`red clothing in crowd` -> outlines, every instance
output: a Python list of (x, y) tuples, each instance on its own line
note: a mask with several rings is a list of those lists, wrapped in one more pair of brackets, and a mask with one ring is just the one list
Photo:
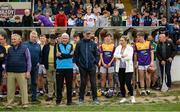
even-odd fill
[(68, 20), (66, 15), (64, 14), (57, 14), (55, 17), (55, 27), (62, 26), (67, 26), (67, 22)]

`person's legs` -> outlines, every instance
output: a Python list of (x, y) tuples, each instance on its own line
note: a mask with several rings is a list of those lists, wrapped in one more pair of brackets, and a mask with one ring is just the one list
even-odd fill
[(162, 66), (160, 62), (159, 64), (161, 75), (161, 85), (163, 82), (163, 76), (164, 72), (163, 74), (164, 70), (164, 66), (163, 65)]
[(27, 80), (25, 76), (25, 73), (20, 73), (16, 74), (17, 78), (16, 78), (20, 88), (21, 98), (22, 103), (23, 105), (27, 105), (28, 103), (28, 97), (27, 84)]
[(125, 80), (127, 87), (128, 90), (131, 96), (133, 96), (133, 88), (131, 82), (133, 73), (125, 73)]
[(13, 73), (9, 73), (11, 72), (7, 73), (8, 74), (7, 77), (7, 105), (11, 105), (12, 104), (14, 100), (15, 90), (15, 74)]
[(38, 67), (33, 67), (30, 74), (31, 74), (31, 87), (32, 97), (32, 101), (36, 101), (37, 100), (36, 96), (37, 98), (37, 81), (36, 83), (37, 79), (38, 71)]
[(145, 70), (146, 78), (146, 89), (149, 90), (150, 89), (151, 79), (151, 74), (146, 71)]
[(43, 68), (41, 64), (38, 69), (38, 73), (37, 82), (37, 86), (39, 91), (43, 91), (44, 89), (44, 78), (43, 74), (44, 76), (43, 72)]
[(171, 87), (171, 81), (172, 83), (171, 78), (171, 63), (167, 62), (166, 65), (166, 69), (167, 81), (167, 86), (170, 87)]
[(126, 95), (125, 90), (125, 69), (124, 68), (120, 68), (119, 70), (118, 77), (119, 75), (120, 88), (121, 93), (122, 97), (125, 97), (125, 93)]
[(53, 97), (54, 89), (54, 77), (53, 66), (49, 66), (49, 69), (47, 70), (47, 74), (48, 88), (48, 97), (51, 98)]
[(80, 100), (84, 100), (85, 89), (86, 87), (88, 77), (87, 73), (88, 72), (83, 69), (83, 68), (79, 68), (80, 72), (80, 91), (79, 96), (80, 94), (79, 98)]
[(113, 90), (113, 76), (114, 70), (114, 66), (110, 67), (108, 69), (108, 77), (109, 89)]
[(96, 80), (96, 68), (95, 67), (93, 68), (89, 71), (89, 77), (91, 85), (92, 96), (93, 100), (96, 100), (97, 98), (97, 93)]
[(101, 88), (102, 94), (105, 90), (106, 86), (106, 74), (107, 76), (106, 72), (107, 74), (107, 69), (102, 66), (100, 67), (101, 79)]
[(61, 103), (62, 97), (62, 93), (64, 81), (64, 71), (60, 70), (57, 70), (56, 73), (56, 97), (57, 95), (56, 99), (56, 103), (59, 104)]
[[(0, 98), (2, 97), (2, 85), (3, 77), (2, 72), (0, 72)], [(0, 100), (1, 100), (2, 99), (0, 99)]]
[(141, 95), (144, 95), (142, 96), (146, 95), (145, 90), (145, 66), (140, 66), (138, 67), (139, 71), (139, 75), (138, 73), (140, 81), (141, 92)]
[(65, 71), (65, 79), (66, 83), (67, 95), (67, 103), (68, 105), (72, 103), (72, 87), (73, 73), (73, 69), (68, 69), (66, 70)]

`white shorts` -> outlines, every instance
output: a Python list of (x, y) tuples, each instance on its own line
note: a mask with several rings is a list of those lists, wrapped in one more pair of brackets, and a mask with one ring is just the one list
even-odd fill
[(109, 73), (114, 73), (115, 70), (113, 69), (115, 69), (114, 66), (108, 68), (108, 69), (102, 66), (100, 68), (100, 73), (104, 73), (102, 74)]
[(79, 74), (79, 70), (78, 66), (74, 63), (73, 64), (73, 74)]
[(150, 65), (139, 65), (138, 68), (140, 70), (147, 70)]

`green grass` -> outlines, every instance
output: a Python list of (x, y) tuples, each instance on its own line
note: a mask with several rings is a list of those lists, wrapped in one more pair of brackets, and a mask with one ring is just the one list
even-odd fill
[[(47, 107), (42, 106), (44, 105), (38, 106), (40, 105), (34, 105), (26, 109), (26, 111), (67, 111), (96, 111), (100, 112), (101, 111), (180, 111), (180, 103), (164, 103), (162, 104), (158, 103), (155, 103), (151, 104), (118, 104), (111, 106), (113, 105), (104, 105), (94, 106), (96, 105), (82, 106), (77, 105), (71, 106), (59, 106)], [(15, 111), (25, 111), (20, 107), (16, 107), (11, 110)], [(7, 110), (0, 107), (0, 111), (7, 111)]]

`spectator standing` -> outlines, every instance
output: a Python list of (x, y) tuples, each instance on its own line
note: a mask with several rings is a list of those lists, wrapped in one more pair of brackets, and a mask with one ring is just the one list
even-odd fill
[(95, 104), (99, 104), (99, 100), (97, 98), (96, 78), (96, 63), (97, 65), (99, 61), (98, 58), (98, 52), (96, 44), (92, 41), (90, 40), (91, 38), (91, 32), (89, 30), (85, 30), (84, 35), (84, 39), (80, 40), (76, 46), (75, 53), (75, 62), (79, 68), (80, 72), (80, 89), (79, 104), (83, 104), (84, 102), (85, 89), (88, 81), (87, 82), (88, 78), (89, 77), (91, 85), (92, 95), (93, 101)]
[(128, 22), (129, 26), (139, 26), (140, 24), (140, 16), (139, 18), (137, 9), (132, 9), (131, 13), (131, 17), (130, 15)]
[[(43, 95), (45, 91), (45, 86), (44, 88), (45, 84), (44, 76), (46, 73), (45, 67), (42, 63), (45, 61), (41, 61), (41, 64), (39, 65), (38, 72), (37, 84), (40, 95)], [(47, 41), (46, 35), (40, 35), (39, 38), (40, 44), (39, 42), (41, 49), (42, 52), (43, 47), (46, 45)]]
[(47, 44), (45, 45), (44, 46), (42, 50), (42, 63), (45, 67), (47, 72), (47, 76), (48, 90), (48, 96), (46, 100), (46, 101), (50, 101), (53, 100), (53, 96), (55, 95), (53, 95), (55, 92), (55, 87), (54, 89), (55, 85), (55, 65), (54, 65), (56, 58), (55, 59), (56, 55), (55, 52), (56, 48), (55, 46), (56, 42), (55, 39), (56, 39), (55, 35), (51, 35)]
[(109, 25), (109, 17), (110, 13), (109, 12), (105, 10), (104, 12), (103, 10), (103, 15), (100, 15), (98, 19), (97, 25), (95, 26), (102, 27), (108, 27)]
[[(104, 38), (104, 43), (100, 46), (99, 50), (100, 54), (101, 65), (100, 69), (101, 77), (101, 89), (103, 94), (105, 90), (105, 88), (109, 88), (109, 91), (112, 92), (113, 92), (113, 81), (114, 65), (114, 58), (113, 56), (115, 48), (113, 43), (112, 42), (112, 38), (111, 34), (108, 33)], [(105, 86), (107, 79), (108, 81), (109, 87), (107, 87)]]
[(84, 23), (83, 18), (81, 13), (79, 13), (78, 15), (77, 13), (77, 18), (75, 22), (76, 24), (76, 26), (83, 26)]
[(171, 65), (174, 57), (176, 53), (176, 50), (174, 44), (170, 41), (168, 40), (165, 34), (160, 34), (159, 37), (159, 42), (157, 46), (157, 52), (156, 50), (157, 57), (159, 61), (159, 64), (161, 72), (161, 76), (163, 77), (164, 68), (165, 66), (165, 74), (167, 77), (167, 85), (170, 89), (171, 87)]
[(127, 43), (129, 42), (129, 41), (127, 37), (123, 36), (120, 39), (120, 44), (115, 50), (114, 56), (116, 59), (116, 69), (115, 69), (118, 74), (119, 78), (120, 86), (121, 84), (120, 88), (121, 92), (123, 98), (121, 99), (120, 103), (123, 103), (127, 101), (127, 99), (125, 97), (126, 93), (125, 86), (126, 83), (129, 92), (131, 96), (131, 102), (133, 103), (137, 102), (135, 100), (135, 98), (133, 94), (133, 88), (131, 84), (131, 82), (134, 70), (133, 63), (133, 47)]
[(119, 11), (116, 9), (114, 9), (112, 18), (111, 19), (111, 26), (122, 26), (122, 18), (119, 14)]
[(27, 46), (30, 52), (31, 56), (31, 60), (32, 66), (30, 74), (31, 74), (31, 91), (32, 95), (31, 100), (32, 103), (40, 103), (37, 99), (37, 80), (38, 70), (41, 58), (41, 48), (39, 44), (37, 43), (38, 35), (36, 31), (32, 31), (30, 34), (30, 40), (25, 42), (24, 43), (25, 46)]
[(31, 64), (31, 58), (29, 50), (26, 46), (23, 46), (21, 42), (21, 38), (20, 35), (16, 34), (13, 34), (11, 38), (12, 45), (13, 46), (9, 48), (8, 51), (6, 62), (6, 67), (7, 85), (7, 103), (7, 108), (12, 108), (12, 104), (14, 99), (15, 87), (15, 80), (17, 80), (18, 84), (19, 84), (21, 96), (21, 100), (23, 108), (27, 108), (28, 106), (28, 98), (27, 79), (30, 78)]
[(43, 15), (46, 15), (47, 11), (51, 17), (52, 16), (52, 12), (51, 5), (48, 3), (46, 3), (46, 5), (44, 9), (43, 10)]
[(36, 12), (35, 11), (34, 16), (41, 24), (41, 26), (50, 27), (54, 26), (53, 25), (51, 21), (50, 22), (49, 18), (43, 15), (42, 16), (40, 12)]
[[(15, 19), (15, 21), (12, 25), (12, 27), (22, 27), (22, 23), (19, 16), (16, 16)], [(12, 32), (20, 35), (22, 35), (22, 31), (20, 30), (15, 30)]]
[(26, 9), (25, 12), (25, 14), (22, 18), (22, 25), (25, 27), (29, 27), (33, 26), (33, 19), (29, 9)]
[(55, 25), (56, 27), (61, 26), (67, 26), (68, 19), (67, 18), (67, 17), (64, 12), (64, 9), (62, 7), (59, 9), (59, 13), (55, 16)]
[(152, 19), (148, 11), (144, 11), (144, 17), (143, 18), (144, 22), (144, 26), (151, 26), (152, 24)]
[(97, 19), (95, 15), (92, 13), (91, 14), (92, 6), (91, 5), (87, 5), (87, 14), (85, 14), (84, 19), (84, 27), (95, 27), (96, 25), (96, 19)]
[[(145, 41), (144, 36), (145, 36), (143, 32), (138, 32), (137, 35), (137, 41), (139, 42), (135, 43), (135, 61), (138, 66), (140, 82), (141, 90), (141, 94), (142, 96), (149, 95), (151, 91), (150, 92), (150, 88), (151, 78), (150, 73), (147, 72), (148, 67), (154, 67), (154, 54), (152, 46), (150, 42), (149, 41)], [(146, 83), (146, 92), (145, 89), (145, 81)]]
[(120, 15), (122, 15), (124, 11), (124, 5), (122, 1), (123, 0), (118, 0), (118, 4), (117, 2), (115, 6), (118, 10)]
[(45, 6), (42, 4), (41, 0), (38, 0), (37, 4), (35, 4), (34, 9), (35, 12), (40, 11), (42, 13), (44, 9)]
[(72, 59), (73, 53), (73, 45), (69, 43), (69, 35), (67, 33), (63, 33), (61, 39), (62, 37), (62, 43), (58, 44), (57, 52), (56, 57), (57, 55), (56, 66), (56, 84), (57, 88), (56, 95), (57, 95), (56, 100), (56, 104), (59, 105), (61, 103), (62, 99), (62, 92), (64, 84), (64, 80), (65, 78), (67, 93), (67, 105), (72, 105), (72, 89), (73, 73), (73, 63)]

